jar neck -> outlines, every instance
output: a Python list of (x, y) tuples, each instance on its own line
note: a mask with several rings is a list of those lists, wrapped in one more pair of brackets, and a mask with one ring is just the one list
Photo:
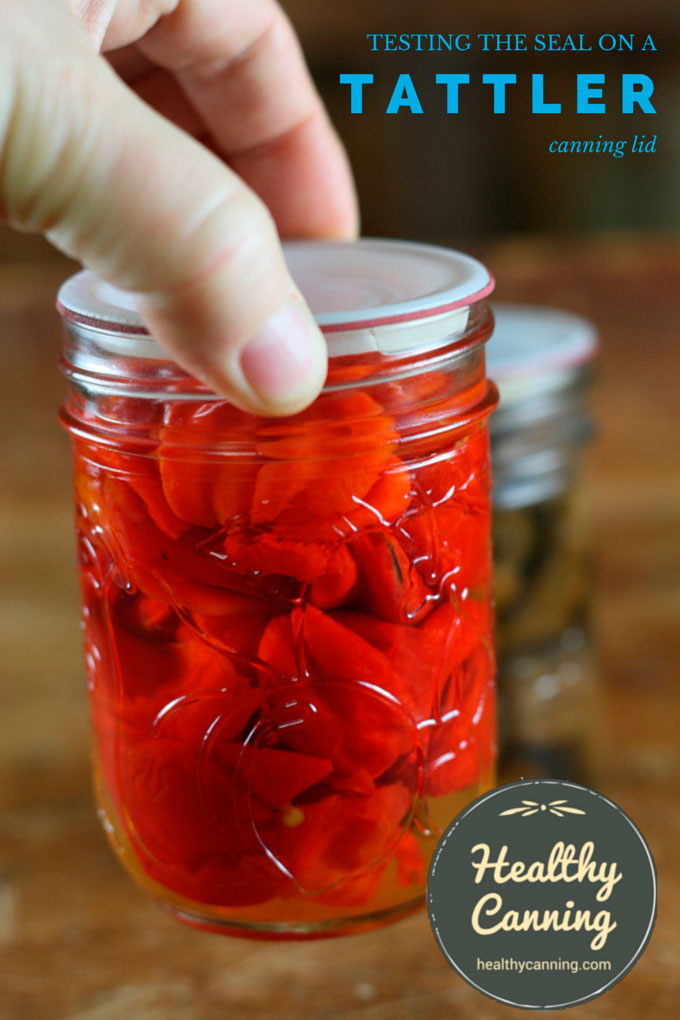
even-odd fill
[[(130, 340), (68, 322), (61, 366), (69, 381), (69, 395), (61, 417), (69, 431), (94, 442), (115, 445), (124, 439), (126, 446), (144, 452), (156, 439), (159, 427), (167, 431), (170, 422), (183, 416), (168, 409), (205, 405), (204, 429), (200, 413), (191, 424), (197, 450), (208, 441), (216, 453), (250, 452), (259, 443), (308, 433), (311, 427), (323, 429), (323, 440), (343, 447), (343, 437), (347, 438), (347, 448), (357, 453), (366, 435), (366, 442), (380, 441), (381, 428), (388, 434), (396, 426), (402, 439), (417, 446), (435, 434), (465, 429), (489, 414), (497, 402), (496, 390), (486, 379), (484, 345), (492, 330), (492, 316), (482, 302), (470, 309), (464, 334), (456, 337), (442, 337), (438, 342), (388, 354), (373, 352), (331, 358), (327, 383), (318, 399), (302, 413), (283, 419), (258, 418), (227, 405), (223, 397), (215, 394), (168, 359), (130, 357)], [(224, 407), (218, 435), (210, 407)], [(363, 429), (361, 422), (372, 422), (371, 429)]]
[[(101, 393), (145, 399), (199, 399), (207, 401), (224, 399), (187, 373), (171, 360), (156, 355), (149, 357), (149, 339), (110, 331), (65, 319), (63, 350), (59, 365), (72, 384), (94, 394)], [(373, 350), (331, 357), (324, 392), (333, 392), (340, 389), (372, 387), (425, 373), (460, 369), (465, 375), (471, 354), (488, 340), (494, 320), (486, 303), (480, 302), (466, 310), (464, 329), (454, 335), (432, 336), (422, 343), (413, 338), (413, 346), (391, 352)]]

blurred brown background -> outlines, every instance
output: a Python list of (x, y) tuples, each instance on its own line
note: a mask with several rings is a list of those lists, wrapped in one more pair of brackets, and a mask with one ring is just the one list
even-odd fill
[[(351, 155), (362, 201), (364, 233), (376, 236), (397, 236), (433, 239), (543, 230), (566, 232), (607, 228), (666, 228), (680, 225), (680, 77), (677, 72), (680, 17), (677, 3), (655, 0), (644, 4), (606, 0), (561, 4), (522, 0), (507, 5), (495, 0), (467, 0), (454, 4), (439, 0), (416, 4), (407, 0), (349, 0), (321, 3), (310, 0), (287, 0), (284, 4), (301, 36), (314, 77)], [(473, 36), (485, 32), (585, 34), (594, 52), (481, 53)], [(473, 48), (461, 53), (371, 52), (368, 32), (471, 33)], [(551, 139), (632, 138), (634, 134), (658, 135), (656, 154), (615, 157), (607, 154), (553, 155), (546, 150)], [(645, 73), (655, 81), (655, 115), (621, 115), (621, 73)], [(575, 114), (576, 73), (606, 73), (606, 114)], [(403, 110), (388, 116), (385, 110), (399, 73), (410, 73), (424, 109), (422, 116)], [(637, 47), (650, 32), (658, 51), (610, 53), (597, 50), (595, 41), (604, 33), (635, 33)], [(364, 115), (349, 114), (349, 86), (338, 84), (339, 73), (374, 73), (375, 84), (364, 89)], [(433, 81), (438, 72), (470, 73), (470, 85), (460, 87), (460, 114), (445, 115), (445, 88)], [(491, 86), (481, 84), (482, 73), (517, 73), (517, 84), (507, 89), (507, 114), (493, 115)], [(531, 115), (530, 74), (544, 73), (546, 101), (562, 101), (561, 115)]]
[[(592, 593), (601, 668), (593, 784), (629, 812), (651, 844), (660, 877), (660, 918), (650, 944), (635, 970), (605, 996), (578, 1009), (579, 1020), (675, 1020), (680, 1014), (680, 812), (680, 683), (680, 406), (677, 399), (680, 256), (678, 164), (678, 7), (666, 0), (637, 5), (628, 0), (546, 5), (530, 0), (415, 4), (401, 0), (290, 0), (286, 5), (302, 37), (313, 71), (356, 166), (366, 234), (445, 240), (482, 257), (497, 277), (499, 298), (551, 304), (579, 311), (595, 321), (603, 339), (593, 406), (601, 434), (590, 459), (588, 485), (596, 560)], [(52, 305), (57, 286), (74, 268), (43, 242), (2, 229), (0, 233), (0, 1020), (342, 1020), (349, 1016), (364, 1020), (511, 1020), (517, 1013), (481, 997), (455, 976), (436, 949), (424, 915), (367, 936), (308, 945), (258, 945), (198, 934), (167, 918), (137, 890), (115, 861), (99, 828), (90, 789), (86, 689), (79, 638), (68, 442), (55, 421), (63, 386), (56, 367), (60, 326)], [(659, 51), (639, 59), (616, 55), (444, 54), (369, 53), (366, 32), (403, 31), (652, 32)], [(570, 105), (578, 69), (605, 72), (612, 81), (623, 69), (643, 70), (655, 79), (658, 117), (531, 117), (525, 89), (508, 90), (508, 115), (492, 116), (490, 89), (477, 81), (483, 71), (545, 72), (547, 93)], [(547, 156), (549, 137), (630, 137), (636, 129), (659, 134), (657, 154), (648, 156)], [(382, 112), (399, 72), (412, 72), (427, 113), (420, 117)], [(442, 87), (424, 87), (436, 70), (470, 72), (464, 114), (445, 116)], [(365, 115), (350, 116), (348, 88), (337, 83), (339, 72), (373, 71), (379, 84), (366, 91)]]

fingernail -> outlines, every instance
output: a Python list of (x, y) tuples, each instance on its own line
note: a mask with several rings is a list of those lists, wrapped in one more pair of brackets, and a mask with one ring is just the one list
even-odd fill
[(248, 383), (265, 405), (304, 407), (304, 401), (310, 402), (322, 385), (326, 369), (326, 353), (325, 342), (316, 324), (299, 298), (291, 296), (247, 343), (241, 354), (241, 366)]

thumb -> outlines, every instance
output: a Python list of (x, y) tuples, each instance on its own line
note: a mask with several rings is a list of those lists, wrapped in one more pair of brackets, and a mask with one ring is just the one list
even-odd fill
[(76, 19), (58, 5), (42, 5), (40, 40), (27, 24), (21, 37), (0, 45), (0, 210), (14, 227), (44, 233), (60, 250), (76, 258), (110, 283), (136, 293), (139, 310), (149, 329), (184, 368), (245, 409), (264, 414), (292, 414), (311, 402), (322, 387), (326, 371), (326, 343), (287, 271), (272, 218), (263, 203), (219, 159), (139, 100), (92, 50)]

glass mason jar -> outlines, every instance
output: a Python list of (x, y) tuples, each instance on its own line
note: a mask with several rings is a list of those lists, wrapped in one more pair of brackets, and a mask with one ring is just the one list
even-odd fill
[(501, 762), (515, 773), (585, 779), (588, 773), (589, 726), (593, 715), (594, 669), (588, 630), (589, 558), (583, 494), (579, 478), (583, 450), (593, 431), (587, 403), (591, 361), (597, 346), (593, 325), (577, 315), (535, 306), (494, 304), (495, 329), (487, 350), (488, 371), (499, 388), (500, 404), (490, 426), (494, 477), (493, 520)]
[(422, 904), (427, 867), (438, 836), (461, 807), (492, 784), (495, 748), (494, 662), (490, 597), (490, 489), (487, 419), (497, 397), (485, 374), (484, 346), (493, 320), (483, 300), (493, 286), (487, 270), (473, 260), (445, 249), (365, 239), (356, 243), (295, 242), (285, 246), (290, 268), (327, 338), (331, 363), (325, 390), (309, 409), (286, 419), (263, 419), (241, 412), (179, 369), (143, 329), (132, 298), (83, 271), (65, 283), (58, 298), (66, 332), (62, 363), (70, 385), (61, 418), (72, 436), (84, 627), (101, 819), (115, 851), (132, 874), (181, 919), (215, 931), (262, 938), (310, 938), (360, 931), (403, 916)]

